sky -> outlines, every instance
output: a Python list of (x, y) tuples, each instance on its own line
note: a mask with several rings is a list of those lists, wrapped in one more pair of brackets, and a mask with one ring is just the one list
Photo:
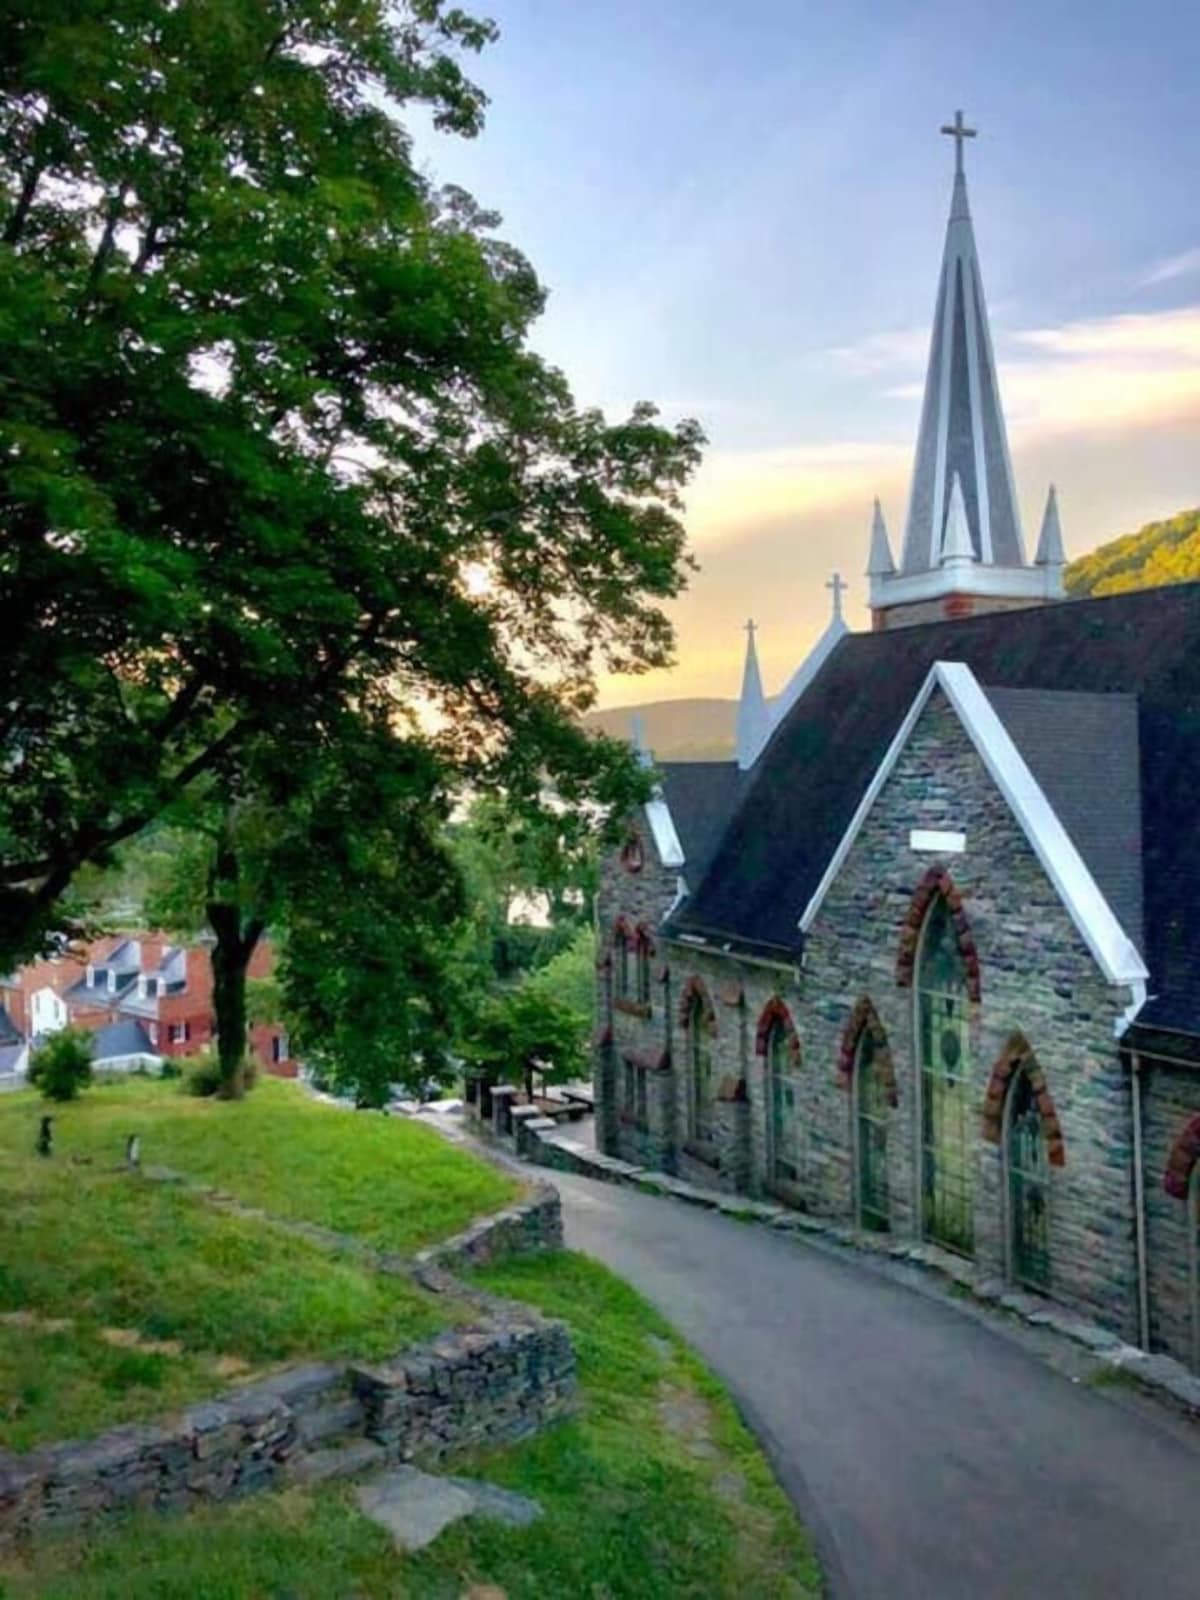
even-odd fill
[(896, 550), (900, 545), (953, 169), (953, 144), (937, 132), (960, 106), (980, 135), (966, 147), (967, 175), (1026, 537), (1032, 550), (1050, 481), (1057, 483), (1068, 555), (1200, 501), (1200, 102), (1195, 86), (1200, 9), (1174, 0), (1009, 0), (1009, 4), (894, 0), (481, 0), (502, 35), (470, 68), (491, 99), (485, 133), (470, 142), (417, 129), (417, 151), (433, 177), (461, 185), (504, 218), (500, 234), (527, 253), (551, 295), (533, 343), (567, 374), (578, 400), (620, 414), (639, 398), (655, 401), (667, 420), (697, 416), (709, 437), (704, 464), (688, 495), (688, 529), (700, 570), (670, 611), (678, 631), (678, 665), (669, 672), (601, 680), (601, 705), (738, 692), (747, 618), (754, 617), (767, 693), (776, 693), (828, 621), (830, 572), (844, 574), (850, 625), (867, 626), (865, 567), (872, 498), (880, 496)]

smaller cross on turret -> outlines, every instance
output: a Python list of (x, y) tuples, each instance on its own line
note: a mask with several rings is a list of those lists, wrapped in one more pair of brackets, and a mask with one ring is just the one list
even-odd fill
[(836, 571), (824, 586), (831, 592), (833, 599), (833, 616), (835, 620), (841, 618), (842, 614), (841, 596), (847, 587), (840, 574)]
[(940, 130), (941, 134), (953, 137), (956, 142), (956, 174), (961, 175), (964, 169), (963, 164), (963, 146), (964, 140), (976, 137), (978, 130), (973, 128), (968, 128), (965, 124), (962, 109), (955, 112), (955, 121), (951, 124), (943, 125)]

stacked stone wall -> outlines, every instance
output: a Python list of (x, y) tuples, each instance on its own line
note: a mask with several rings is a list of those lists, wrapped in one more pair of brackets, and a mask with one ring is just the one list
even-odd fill
[(1169, 1066), (1143, 1056), (1141, 1068), (1143, 1091), (1143, 1142), (1151, 1345), (1190, 1365), (1193, 1348), (1190, 1219), (1186, 1195), (1169, 1192), (1165, 1180), (1176, 1144), (1200, 1109), (1200, 1071)]
[(484, 1443), (516, 1441), (573, 1411), (577, 1394), (576, 1361), (566, 1325), (522, 1306), (464, 1288), (444, 1270), (447, 1265), (462, 1267), (562, 1244), (561, 1208), (556, 1190), (541, 1184), (531, 1197), (425, 1253), (413, 1264), (419, 1282), (474, 1302), (481, 1314), (472, 1326), (448, 1331), (379, 1365), (312, 1364), (284, 1370), (155, 1423), (121, 1426), (89, 1441), (54, 1444), (20, 1455), (0, 1451), (0, 1547), (51, 1525), (73, 1525), (138, 1509), (182, 1510), (300, 1481), (308, 1482), (401, 1461), (435, 1463), (452, 1452)]

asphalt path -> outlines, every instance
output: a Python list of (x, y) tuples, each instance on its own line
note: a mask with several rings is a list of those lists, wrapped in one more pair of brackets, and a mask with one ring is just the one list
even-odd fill
[(569, 1245), (605, 1262), (650, 1298), (725, 1380), (816, 1540), (831, 1596), (867, 1600), (1076, 1600), (1200, 1600), (1200, 1430), (1145, 1405), (1074, 1382), (1016, 1336), (845, 1256), (715, 1214), (632, 1190), (556, 1173)]

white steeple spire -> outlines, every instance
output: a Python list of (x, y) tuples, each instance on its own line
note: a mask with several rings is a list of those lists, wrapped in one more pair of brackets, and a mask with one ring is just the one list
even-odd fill
[(1044, 567), (1062, 567), (1066, 560), (1062, 537), (1061, 526), (1055, 485), (1051, 484), (1048, 496), (1034, 564)]
[(643, 716), (639, 713), (635, 712), (631, 718), (631, 732), (630, 743), (639, 765), (645, 768), (653, 767), (653, 756), (646, 746), (645, 739), (645, 729)]
[(771, 729), (771, 716), (763, 690), (756, 650), (755, 638), (756, 628), (752, 620), (746, 623), (747, 645), (736, 729), (736, 754), (739, 770), (747, 770), (752, 767), (768, 739)]
[(982, 565), (1017, 569), (1025, 565), (1023, 541), (963, 165), (963, 141), (976, 136), (959, 114), (941, 130), (956, 139), (955, 175), (938, 292), (902, 562), (903, 575), (936, 569), (940, 562), (955, 475), (961, 480), (963, 504), (974, 555)]
[(871, 534), (869, 561), (866, 576), (875, 577), (890, 575), (895, 572), (895, 568), (885, 521), (879, 499), (875, 497)]
[(976, 559), (971, 539), (961, 481), (956, 472), (953, 478), (948, 511), (939, 559), (943, 566), (954, 563), (971, 563)]

